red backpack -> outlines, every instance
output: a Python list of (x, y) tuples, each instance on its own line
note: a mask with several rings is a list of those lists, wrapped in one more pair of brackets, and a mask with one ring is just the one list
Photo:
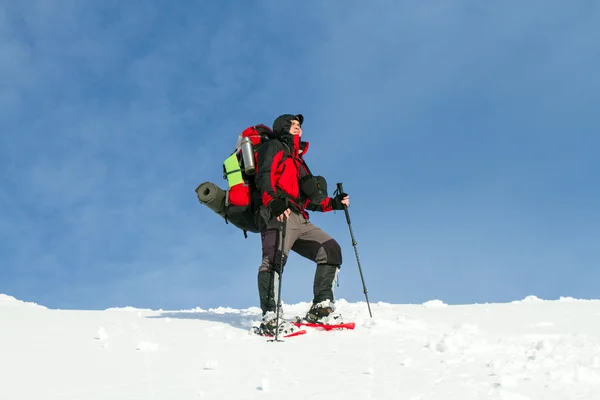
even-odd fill
[(258, 205), (252, 203), (252, 193), (257, 190), (253, 179), (258, 168), (258, 151), (262, 144), (270, 138), (272, 131), (269, 127), (260, 124), (246, 128), (238, 137), (235, 150), (225, 161), (223, 165), (224, 177), (228, 182), (228, 187), (225, 202), (227, 216), (226, 220), (244, 231), (245, 236), (247, 231), (258, 233), (259, 229), (255, 220), (255, 212)]

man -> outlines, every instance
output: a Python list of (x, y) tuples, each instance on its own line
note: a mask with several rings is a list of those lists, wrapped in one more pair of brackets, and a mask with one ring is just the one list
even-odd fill
[[(273, 335), (276, 328), (276, 310), (279, 275), (285, 265), (290, 249), (317, 264), (313, 289), (314, 299), (305, 319), (313, 322), (327, 322), (339, 317), (335, 312), (333, 285), (342, 262), (342, 253), (339, 244), (327, 234), (309, 221), (307, 210), (325, 212), (333, 210), (340, 210), (349, 205), (349, 196), (342, 193), (333, 198), (327, 196), (326, 181), (321, 177), (312, 175), (303, 158), (308, 148), (308, 142), (301, 142), (303, 115), (284, 114), (274, 120), (272, 138), (261, 147), (258, 156), (258, 170), (255, 180), (261, 204), (257, 218), (261, 233), (262, 249), (262, 262), (259, 268), (258, 283), (260, 303), (263, 314), (263, 320), (260, 330)], [(281, 252), (282, 226), (286, 227), (283, 255), (283, 266)]]

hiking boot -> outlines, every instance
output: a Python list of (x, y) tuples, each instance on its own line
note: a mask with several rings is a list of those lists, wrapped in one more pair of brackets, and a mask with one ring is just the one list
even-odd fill
[(275, 322), (271, 323), (266, 323), (262, 322), (255, 333), (265, 336), (275, 336), (276, 329), (275, 328)]
[(334, 324), (342, 323), (341, 315), (335, 312), (335, 308), (334, 301), (326, 300), (319, 303), (313, 304), (307, 313), (305, 317), (306, 321), (311, 323)]
[(262, 321), (260, 325), (257, 330), (257, 333), (264, 336), (275, 336), (278, 330), (280, 336), (285, 336), (293, 333), (299, 330), (296, 326), (291, 323), (283, 318), (281, 311), (279, 317), (279, 326), (277, 330), (277, 313), (270, 311), (263, 316)]
[[(277, 323), (277, 316), (276, 312), (272, 311), (268, 311), (263, 315), (261, 325), (260, 323), (259, 329), (260, 333), (264, 335), (274, 336), (276, 331)], [(280, 322), (283, 321), (283, 316), (280, 310), (279, 316)]]

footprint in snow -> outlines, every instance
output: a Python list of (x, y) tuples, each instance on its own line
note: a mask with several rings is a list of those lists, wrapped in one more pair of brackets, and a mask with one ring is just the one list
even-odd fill
[(203, 369), (206, 370), (216, 370), (218, 365), (218, 360), (214, 359), (212, 359), (206, 361)]
[(97, 335), (95, 338), (97, 340), (104, 341), (108, 339), (108, 336), (104, 328), (102, 327), (101, 326), (98, 330)]
[(261, 380), (261, 386), (257, 387), (257, 390), (265, 392), (268, 392), (270, 388), (270, 382), (268, 378), (269, 377), (263, 377)]

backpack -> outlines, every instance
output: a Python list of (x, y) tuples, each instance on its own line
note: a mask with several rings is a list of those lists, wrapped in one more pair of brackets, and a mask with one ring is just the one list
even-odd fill
[(244, 231), (245, 238), (248, 232), (258, 233), (259, 229), (255, 216), (257, 205), (253, 203), (252, 194), (258, 192), (254, 179), (258, 164), (258, 149), (272, 136), (272, 130), (267, 126), (260, 124), (246, 128), (239, 136), (234, 151), (223, 163), (223, 175), (228, 184), (228, 188), (226, 192), (225, 203), (226, 222), (230, 222), (235, 226)]

